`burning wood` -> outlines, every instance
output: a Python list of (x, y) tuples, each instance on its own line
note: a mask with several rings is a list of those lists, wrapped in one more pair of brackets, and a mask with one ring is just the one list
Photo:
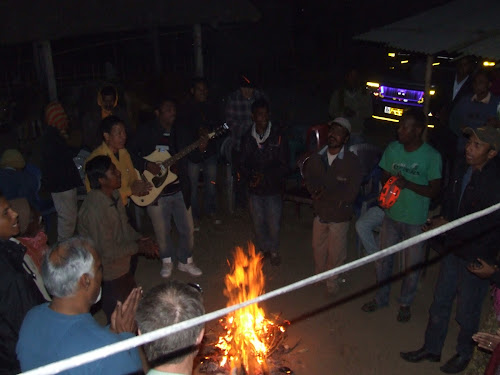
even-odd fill
[[(210, 353), (205, 353), (205, 360), (200, 368), (201, 372), (221, 373), (242, 374), (269, 374), (268, 358), (274, 353), (287, 351), (281, 344), (285, 337), (285, 326), (290, 322), (283, 321), (278, 317), (272, 320), (266, 318), (264, 310), (257, 305), (253, 304), (232, 313), (219, 321), (222, 332), (214, 343)], [(262, 268), (262, 255), (256, 254), (254, 245), (250, 243), (248, 247), (248, 257), (241, 247), (237, 247), (234, 254), (234, 261), (230, 273), (226, 275), (224, 295), (228, 298), (228, 307), (257, 297), (263, 293), (265, 283)]]

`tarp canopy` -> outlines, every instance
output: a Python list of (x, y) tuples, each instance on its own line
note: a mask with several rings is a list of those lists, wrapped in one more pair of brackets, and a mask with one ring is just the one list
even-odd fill
[(250, 1), (244, 0), (110, 0), (72, 0), (68, 1), (54, 0), (35, 1), (31, 0), (5, 0), (0, 2), (0, 44), (11, 44), (29, 42), (36, 40), (52, 40), (71, 37), (112, 32), (146, 29), (153, 27), (175, 27), (185, 25), (202, 24), (237, 23), (247, 21), (258, 21), (260, 14)]
[(419, 14), (373, 30), (355, 37), (354, 39), (382, 43), (390, 47), (431, 55), (444, 52), (461, 55), (473, 55), (496, 60), (500, 59), (500, 0), (455, 0), (445, 5), (437, 7)]

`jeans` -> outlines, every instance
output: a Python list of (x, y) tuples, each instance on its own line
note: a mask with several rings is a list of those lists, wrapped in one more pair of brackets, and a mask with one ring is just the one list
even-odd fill
[(489, 279), (481, 279), (470, 272), (466, 269), (468, 262), (452, 254), (448, 254), (442, 259), (439, 274), (434, 293), (434, 299), (429, 311), (429, 319), (425, 335), (425, 347), (430, 353), (440, 354), (446, 337), (454, 299), (457, 297), (456, 310), (456, 320), (460, 326), (456, 349), (457, 354), (466, 358), (471, 358), (475, 345), (471, 337), (478, 331), (483, 302), (488, 290), (489, 284)]
[(379, 251), (380, 247), (375, 238), (374, 229), (380, 228), (385, 214), (383, 210), (377, 206), (372, 207), (363, 214), (359, 218), (356, 222), (355, 227), (357, 233), (360, 241), (362, 242), (364, 248), (367, 255), (373, 254)]
[[(335, 222), (325, 223), (320, 221), (319, 217), (315, 217), (313, 222), (312, 241), (312, 246), (314, 255), (315, 267), (315, 272), (320, 273), (341, 266), (346, 259), (347, 249), (347, 234), (349, 226), (349, 221), (336, 223)], [(329, 278), (326, 282), (328, 286), (336, 282), (338, 275)]]
[[(158, 199), (157, 204), (152, 204), (147, 207), (147, 212), (151, 219), (159, 249), (160, 259), (171, 258), (175, 258), (182, 263), (187, 263), (188, 258), (192, 257), (192, 252), (194, 244), (193, 232), (194, 228), (191, 210), (186, 209), (182, 193), (180, 191), (172, 195), (162, 196)], [(171, 223), (173, 217), (179, 236), (178, 246), (175, 249), (171, 235)]]
[(77, 188), (72, 189), (64, 192), (51, 193), (52, 198), (57, 214), (57, 222), (58, 242), (72, 237), (75, 231), (77, 220), (78, 211), (77, 202)]
[(278, 253), (279, 245), (279, 239), (280, 225), (282, 214), (282, 195), (262, 196), (250, 194), (249, 199), (249, 206), (250, 212), (253, 222), (256, 235), (256, 244), (258, 249), (263, 252)]
[[(403, 254), (405, 267), (405, 276), (402, 283), (399, 301), (401, 305), (410, 306), (414, 299), (416, 294), (421, 269), (412, 269), (424, 262), (425, 254), (422, 241), (403, 250)], [(398, 222), (385, 215), (382, 224), (380, 235), (380, 245), (382, 250), (405, 240), (415, 236), (422, 232), (421, 225), (414, 225)], [(390, 279), (392, 275), (394, 259), (394, 254), (375, 261), (377, 281), (379, 286), (376, 296), (377, 305), (384, 306), (389, 305), (390, 287)]]
[(200, 220), (201, 216), (198, 193), (198, 184), (200, 172), (200, 169), (203, 168), (204, 185), (204, 197), (203, 195), (205, 210), (205, 214), (210, 215), (214, 215), (216, 212), (216, 185), (217, 163), (217, 157), (215, 155), (207, 159), (206, 159), (199, 163), (193, 163), (188, 160), (188, 174), (191, 185), (191, 201), (193, 218), (196, 220)]

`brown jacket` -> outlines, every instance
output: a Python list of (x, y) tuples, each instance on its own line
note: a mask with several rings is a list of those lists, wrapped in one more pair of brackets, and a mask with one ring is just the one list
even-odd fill
[(307, 189), (311, 194), (319, 189), (323, 187), (325, 190), (321, 198), (313, 201), (314, 210), (322, 222), (342, 222), (349, 221), (353, 214), (353, 204), (358, 194), (362, 178), (362, 172), (360, 163), (357, 156), (344, 148), (330, 166), (328, 166), (327, 151), (322, 154), (318, 153), (313, 154), (306, 163), (304, 167), (304, 176)]
[(128, 272), (130, 267), (130, 257), (138, 252), (137, 240), (141, 237), (130, 225), (123, 205), (118, 190), (113, 191), (113, 200), (108, 197), (98, 189), (94, 189), (88, 193), (79, 211), (78, 218), (78, 230), (79, 234), (89, 237), (94, 241), (97, 251), (101, 257), (103, 268), (103, 279), (107, 281), (116, 279), (122, 276)]

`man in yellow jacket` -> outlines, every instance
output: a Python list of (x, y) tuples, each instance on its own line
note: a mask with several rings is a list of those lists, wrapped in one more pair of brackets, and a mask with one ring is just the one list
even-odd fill
[[(110, 157), (112, 162), (121, 173), (121, 187), (119, 190), (123, 204), (126, 205), (130, 195), (145, 196), (151, 189), (151, 185), (147, 182), (141, 181), (133, 165), (130, 155), (125, 148), (127, 136), (125, 126), (119, 117), (113, 116), (109, 116), (101, 121), (101, 129), (104, 140), (102, 144), (93, 151), (87, 160), (88, 161), (99, 155), (106, 155)], [(87, 177), (85, 182), (87, 191), (90, 191), (90, 185)]]

